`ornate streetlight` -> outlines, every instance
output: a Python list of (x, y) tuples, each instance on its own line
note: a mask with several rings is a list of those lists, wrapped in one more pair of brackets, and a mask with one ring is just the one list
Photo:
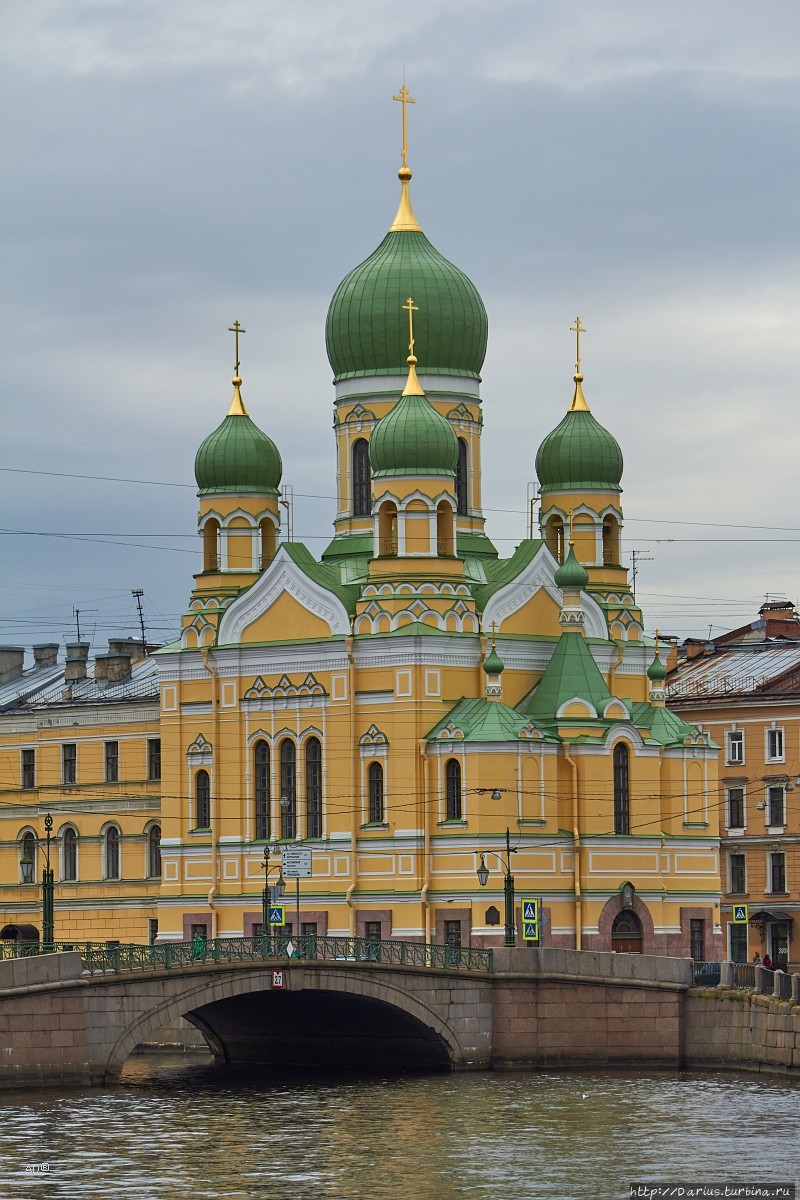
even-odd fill
[(508, 947), (515, 947), (516, 941), (515, 901), (514, 879), (510, 869), (511, 861), (511, 854), (517, 851), (510, 846), (510, 830), (507, 826), (506, 833), (506, 859), (504, 863), (501, 854), (491, 851), (480, 853), (480, 864), (477, 870), (478, 881), (481, 887), (486, 887), (489, 877), (489, 870), (485, 862), (485, 853), (494, 853), (499, 860), (504, 873), (505, 929), (504, 945)]

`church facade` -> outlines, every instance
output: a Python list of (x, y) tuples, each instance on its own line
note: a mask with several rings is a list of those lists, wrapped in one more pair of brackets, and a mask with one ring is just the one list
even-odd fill
[[(249, 415), (237, 362), (230, 410), (198, 450), (195, 462), (203, 559), (176, 642), (157, 651), (160, 757), (160, 887), (146, 898), (157, 914), (158, 941), (259, 933), (266, 864), (271, 885), (288, 848), (311, 850), (312, 873), (300, 881), (299, 932), (292, 883), (285, 899), (293, 933), (342, 934), (491, 946), (504, 940), (504, 904), (513, 874), (515, 936), (525, 898), (540, 900), (539, 938), (544, 945), (718, 957), (720, 892), (717, 751), (709, 735), (666, 709), (663, 652), (648, 638), (622, 562), (621, 449), (586, 403), (579, 354), (571, 391), (535, 456), (540, 495), (539, 537), (523, 540), (508, 559), (500, 557), (487, 532), (481, 498), (482, 370), (489, 328), (481, 297), (468, 277), (439, 253), (416, 222), (404, 151), (398, 212), (382, 244), (340, 282), (329, 307), (325, 340), (334, 378), (334, 448), (338, 496), (333, 538), (319, 560), (299, 542), (280, 540), (280, 451)], [(107, 912), (97, 938), (115, 936)], [(6, 845), (18, 837), (6, 821)]]

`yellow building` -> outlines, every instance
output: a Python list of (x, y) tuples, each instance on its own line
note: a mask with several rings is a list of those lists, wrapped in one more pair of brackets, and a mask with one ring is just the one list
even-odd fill
[[(800, 927), (800, 675), (800, 620), (790, 602), (767, 602), (753, 622), (707, 642), (685, 642), (682, 660), (669, 677), (669, 707), (693, 722), (699, 722), (722, 749), (718, 803), (720, 809), (722, 917), (725, 955), (735, 961), (749, 961), (755, 952), (769, 956), (775, 965), (797, 969), (800, 961), (797, 938)], [(746, 904), (748, 921), (732, 923), (732, 910)]]
[[(248, 935), (261, 930), (265, 848), (270, 848), (271, 884), (287, 847), (311, 849), (312, 873), (300, 886), (300, 931), (482, 945), (502, 942), (506, 874), (514, 873), (516, 931), (524, 898), (541, 899), (544, 945), (717, 956), (719, 947), (718, 754), (711, 738), (665, 708), (665, 668), (644, 627), (622, 563), (621, 450), (587, 405), (578, 355), (571, 404), (535, 455), (541, 502), (540, 533), (502, 560), (486, 534), (481, 495), (480, 446), (484, 425), (480, 383), (488, 329), (485, 308), (473, 283), (430, 244), (413, 213), (404, 152), (398, 213), (382, 243), (338, 286), (327, 315), (326, 344), (333, 372), (337, 503), (333, 540), (318, 562), (304, 545), (279, 539), (279, 451), (248, 415), (237, 365), (231, 409), (196, 453), (202, 559), (178, 640), (155, 653), (160, 689), (162, 875), (157, 912), (159, 940)], [(7, 872), (17, 872), (23, 822), (4, 820)], [(144, 811), (126, 811), (122, 837), (145, 837)], [(97, 937), (117, 936), (111, 915), (98, 911)], [(146, 939), (149, 913), (142, 910), (136, 940)], [(57, 923), (63, 928), (63, 894), (57, 898)], [(288, 915), (297, 934), (291, 888)]]

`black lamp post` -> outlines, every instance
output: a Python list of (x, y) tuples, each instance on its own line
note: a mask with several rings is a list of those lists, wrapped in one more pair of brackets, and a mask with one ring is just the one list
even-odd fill
[[(504, 864), (501, 855), (495, 854), (500, 859), (504, 872), (505, 930), (504, 946), (509, 947), (514, 947), (516, 943), (515, 901), (514, 879), (510, 869), (511, 861), (511, 854), (517, 851), (510, 847), (510, 830), (507, 826), (506, 833), (506, 860)], [(477, 874), (480, 886), (486, 887), (489, 877), (489, 870), (485, 862), (485, 855), (482, 851)]]
[[(270, 935), (269, 915), (268, 911), (270, 904), (270, 890), (268, 880), (270, 869), (269, 865), (270, 853), (269, 845), (265, 845), (263, 869), (265, 870), (265, 883), (262, 895), (262, 934), (265, 938)], [(282, 873), (282, 863), (279, 867), (278, 881), (274, 887), (276, 898), (281, 899), (285, 892), (285, 883)]]
[(42, 878), (42, 920), (43, 948), (52, 950), (54, 941), (54, 873), (50, 865), (51, 832), (53, 825), (53, 817), (48, 813), (45, 817), (46, 840), (45, 847), (45, 865)]

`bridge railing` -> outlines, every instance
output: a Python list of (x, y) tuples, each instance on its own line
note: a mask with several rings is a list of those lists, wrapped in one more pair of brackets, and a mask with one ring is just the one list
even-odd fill
[(180, 968), (200, 964), (293, 959), (363, 963), (383, 963), (404, 966), (456, 969), (489, 972), (494, 968), (492, 950), (385, 939), (307, 935), (293, 936), (282, 932), (263, 936), (222, 938), (150, 945), (85, 942), (58, 942), (50, 944), (35, 942), (0, 942), (0, 959), (65, 951), (75, 951), (81, 953), (84, 973), (99, 974)]

